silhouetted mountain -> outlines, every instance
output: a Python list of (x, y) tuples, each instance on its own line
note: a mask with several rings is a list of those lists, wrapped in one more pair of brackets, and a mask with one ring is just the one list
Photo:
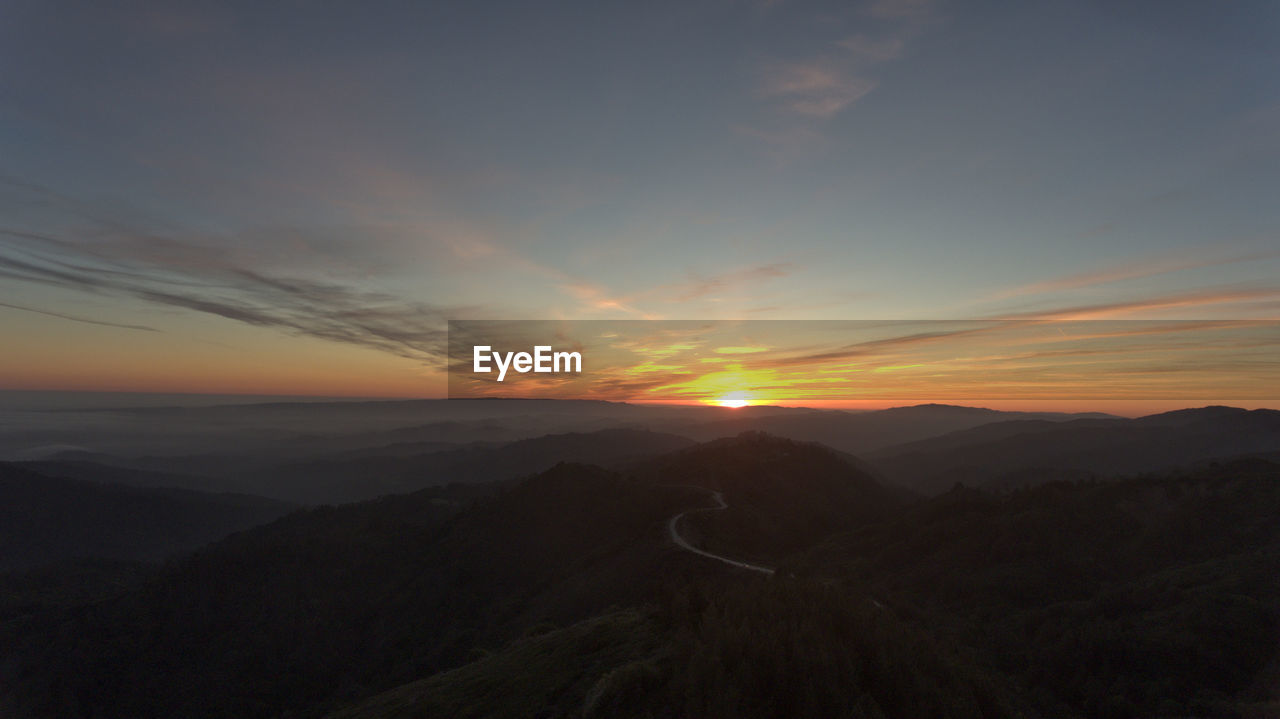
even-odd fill
[(94, 603), (122, 595), (135, 590), (159, 569), (155, 564), (135, 561), (100, 559), (76, 559), (0, 573), (0, 623), (24, 615)]
[(293, 508), (286, 503), (247, 495), (209, 494), (177, 489), (143, 489), (40, 474), (17, 465), (0, 463), (0, 569), (30, 567), (59, 560), (89, 557), (120, 559), (158, 560), (208, 543), (231, 533), (275, 519)]
[(561, 465), (470, 505), (458, 503), (479, 492), (460, 486), (299, 513), (236, 535), (169, 566), (137, 592), (75, 611), (34, 618), (0, 636), (0, 644), (23, 657), (1, 681), (0, 705), (17, 714), (113, 717), (310, 715), (332, 703), (352, 701), (458, 664), (477, 646), (506, 642), (537, 621), (577, 622), (611, 604), (638, 602), (675, 576), (671, 570), (700, 564), (663, 541), (662, 521), (672, 513), (697, 501), (697, 493), (633, 482), (598, 468)]
[(1250, 422), (1260, 417), (1269, 417), (1274, 418), (1280, 416), (1276, 410), (1249, 410), (1228, 406), (1215, 405), (1198, 408), (1189, 408), (1145, 416), (1134, 420), (1135, 424), (1154, 426), (1180, 426), (1203, 425), (1207, 423), (1220, 424)]
[(1272, 716), (1278, 698), (1274, 683), (1280, 625), (1280, 479), (1280, 464), (1244, 459), (1184, 475), (1108, 482), (1052, 483), (999, 496), (960, 487), (911, 508), (894, 521), (842, 534), (787, 568), (803, 577), (844, 584), (875, 595), (880, 601), (970, 645), (995, 668), (1063, 706), (1052, 715), (1121, 716)]
[(425, 400), (354, 402), (284, 402), (206, 406), (95, 407), (70, 412), (65, 406), (46, 410), (26, 409), (9, 416), (11, 428), (0, 433), (0, 460), (64, 459), (65, 452), (87, 452), (127, 460), (148, 458), (149, 465), (123, 462), (123, 466), (188, 474), (190, 468), (167, 465), (165, 458), (228, 455), (262, 462), (296, 460), (339, 452), (407, 443), (439, 443), (508, 442), (551, 434), (594, 431), (613, 428), (639, 428), (684, 434), (682, 428), (725, 418), (751, 416), (778, 416), (810, 410), (778, 407), (754, 407), (740, 410), (698, 405), (644, 405), (588, 400)]
[(803, 582), (743, 581), (739, 583), (698, 584), (667, 594), (659, 607), (645, 611), (619, 611), (515, 641), (503, 649), (457, 669), (408, 684), (329, 715), (329, 719), (406, 719), (437, 716), (475, 719), (526, 716), (588, 718), (704, 717), (729, 719), (763, 717), (1036, 717), (1036, 713), (998, 678), (962, 660), (960, 652), (865, 601), (854, 601), (829, 587)]
[(57, 460), (25, 464), (34, 468), (90, 479), (143, 486), (176, 486), (206, 491), (245, 492), (306, 504), (354, 502), (456, 482), (484, 482), (508, 479), (540, 472), (562, 461), (617, 466), (691, 445), (694, 441), (675, 435), (635, 429), (616, 428), (592, 432), (549, 435), (507, 443), (475, 442), (463, 446), (447, 443), (416, 442), (322, 452), (305, 460), (282, 462), (277, 458), (234, 454), (128, 458), (79, 454), (80, 461)]
[(594, 432), (551, 435), (495, 446), (473, 446), (408, 456), (365, 456), (352, 459), (328, 459), (276, 466), (255, 478), (261, 487), (268, 488), (273, 495), (313, 502), (351, 502), (389, 494), (412, 492), (430, 486), (456, 482), (480, 482), (502, 480), (540, 472), (562, 462), (569, 462), (610, 466), (633, 461), (692, 445), (692, 440), (674, 435), (631, 429), (607, 429)]
[[(564, 463), (539, 474), (498, 483), (456, 484), (361, 503), (301, 511), (230, 537), (109, 590), (111, 569), (28, 580), (0, 630), (0, 713), (7, 717), (388, 717), (417, 716), (678, 717), (880, 716), (1005, 717), (1267, 716), (1274, 707), (1280, 609), (1280, 466), (1258, 458), (1225, 462), (1183, 475), (1088, 483), (1057, 483), (1000, 494), (962, 487), (925, 501), (881, 485), (850, 456), (822, 446), (749, 432), (629, 464), (631, 475)], [(733, 566), (674, 544), (668, 529), (683, 515), (682, 535), (715, 555), (776, 565), (772, 575)], [(1200, 426), (1184, 414), (1151, 430)]]
[[(67, 453), (59, 458), (46, 460), (15, 462), (10, 464), (44, 475), (84, 480), (100, 483), (152, 488), (174, 488), (203, 490), (208, 481), (198, 475), (164, 471), (155, 471), (115, 465), (111, 456), (86, 453)], [(191, 462), (187, 466), (195, 466), (197, 462)]]
[(500, 650), (463, 666), (404, 685), (328, 715), (332, 719), (383, 719), (419, 717), (511, 717), (527, 715), (535, 706), (540, 716), (582, 716), (584, 700), (604, 674), (621, 669), (643, 675), (648, 661), (662, 645), (662, 631), (648, 614), (632, 610), (607, 613), (560, 629), (550, 628), (513, 642)]
[(657, 431), (707, 440), (758, 430), (856, 453), (1003, 419), (1038, 417), (1056, 421), (1069, 415), (1004, 413), (986, 409), (927, 404), (873, 412), (816, 411), (804, 408), (634, 405), (608, 402), (549, 400), (425, 400), (421, 401), (277, 403), (194, 407), (147, 407), (29, 412), (0, 435), (0, 455), (65, 463), (59, 471), (100, 481), (109, 471), (92, 469), (89, 464), (126, 470), (107, 481), (144, 486), (175, 486), (209, 492), (241, 492), (303, 503), (356, 501), (394, 492), (406, 492), (441, 482), (514, 476), (541, 470), (562, 459), (619, 466), (644, 454), (666, 451), (679, 446), (657, 443), (650, 449), (641, 437), (633, 455), (594, 451), (588, 438), (579, 449), (550, 450), (538, 461), (526, 461), (513, 450), (510, 461), (484, 459), (484, 449), (552, 434), (588, 434), (604, 430)]
[(974, 486), (1011, 487), (1057, 480), (1160, 472), (1218, 459), (1280, 451), (1280, 411), (1210, 407), (1129, 419), (1092, 419), (1063, 422), (1028, 421), (1000, 422), (867, 454), (867, 458), (892, 481), (923, 493), (939, 493), (959, 482)]
[[(30, 622), (11, 642), (23, 656), (23, 686), (47, 688), (24, 694), (18, 705), (39, 715), (73, 697), (107, 716), (190, 715), (273, 716), (284, 710), (348, 702), (459, 664), (478, 646), (500, 646), (539, 621), (578, 622), (609, 606), (653, 601), (666, 587), (699, 575), (732, 575), (732, 570), (674, 547), (665, 534), (667, 518), (707, 502), (699, 490), (628, 479), (598, 468), (562, 464), (467, 506), (458, 504), (462, 485), (300, 513), (236, 535), (167, 568), (138, 592), (77, 612), (74, 646), (48, 643), (44, 628), (68, 621), (62, 614)], [(702, 477), (715, 482), (743, 512), (728, 527), (755, 542), (797, 531), (787, 546), (807, 546), (816, 529), (834, 523), (847, 528), (893, 504), (892, 494), (829, 449), (761, 436), (745, 436), (673, 453), (651, 465), (678, 480)], [(714, 527), (707, 532), (739, 548), (739, 537)], [(115, 656), (112, 667), (84, 663), (84, 657)], [(236, 646), (235, 652), (206, 652), (207, 646)], [(160, 663), (168, 667), (161, 678), (148, 668)]]
[(1011, 412), (980, 408), (935, 404), (920, 405), (854, 413), (836, 410), (811, 410), (780, 415), (742, 416), (701, 425), (685, 430), (685, 434), (700, 439), (708, 439), (739, 434), (744, 431), (760, 431), (797, 440), (817, 442), (842, 451), (858, 454), (995, 422), (1023, 419), (1034, 419), (1057, 422), (1083, 418), (1104, 418), (1108, 416), (1095, 413), (1076, 415), (1068, 414)]
[(801, 442), (750, 431), (733, 438), (720, 439), (661, 457), (636, 467), (637, 474), (655, 483), (700, 486), (723, 493), (730, 507), (723, 511), (699, 513), (688, 518), (690, 533), (698, 536), (705, 549), (742, 558), (774, 559), (800, 549), (838, 529), (880, 520), (903, 504), (904, 495), (881, 485), (857, 460), (818, 444)]

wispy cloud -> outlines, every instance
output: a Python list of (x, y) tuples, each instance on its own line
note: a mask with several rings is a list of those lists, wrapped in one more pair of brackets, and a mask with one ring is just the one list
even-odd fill
[[(256, 326), (361, 346), (423, 361), (445, 356), (446, 315), (459, 310), (406, 301), (397, 296), (345, 282), (289, 275), (268, 271), (240, 262), (233, 252), (201, 243), (198, 233), (165, 234), (148, 227), (132, 227), (116, 218), (94, 217), (91, 209), (59, 194), (21, 183), (6, 183), (6, 187), (35, 191), (38, 202), (61, 205), (62, 215), (79, 218), (79, 228), (58, 233), (33, 231), (20, 227), (0, 227), (0, 278), (92, 294), (130, 298), (163, 307), (179, 308)], [(53, 315), (64, 319), (138, 330), (154, 330), (144, 325), (125, 325), (11, 304), (13, 308)]]
[[(217, 316), (246, 324), (361, 345), (410, 357), (428, 359), (439, 356), (447, 317), (484, 315), (485, 309), (474, 307), (439, 307), (375, 290), (384, 262), (343, 267), (342, 254), (364, 249), (365, 243), (333, 242), (333, 228), (322, 229), (319, 237), (303, 228), (252, 231), (253, 243), (238, 235), (232, 238), (202, 234), (145, 215), (123, 218), (113, 212), (36, 185), (12, 180), (0, 183), (0, 201), (12, 206), (29, 204), (43, 208), (34, 221), (0, 228), (0, 277), (83, 292), (132, 298), (149, 303)], [(542, 315), (573, 317), (593, 316), (657, 319), (673, 311), (697, 313), (729, 291), (750, 290), (795, 270), (785, 262), (764, 263), (708, 275), (692, 272), (685, 278), (625, 291), (538, 260), (475, 228), (463, 226), (424, 236), (432, 254), (426, 259), (464, 272), (503, 273), (537, 281), (573, 299), (573, 308), (527, 308)]]
[(685, 313), (696, 308), (690, 306), (700, 300), (714, 301), (720, 299), (719, 295), (730, 291), (756, 289), (763, 283), (789, 275), (796, 269), (793, 264), (782, 262), (773, 262), (741, 268), (711, 275), (691, 273), (686, 280), (655, 285), (632, 292), (617, 292), (597, 283), (561, 275), (560, 289), (582, 302), (588, 310), (613, 311), (641, 319), (661, 319), (672, 310), (672, 305), (683, 305)]
[(0, 247), (0, 275), (13, 279), (84, 292), (135, 298), (157, 305), (185, 309), (248, 324), (362, 346), (424, 361), (444, 355), (446, 313), (438, 308), (401, 301), (392, 296), (324, 282), (270, 276), (243, 268), (225, 268), (219, 271), (189, 271), (179, 275), (190, 279), (189, 289), (178, 289), (176, 283), (107, 265), (89, 255), (78, 259), (83, 262), (66, 262), (57, 257), (44, 255), (34, 262), (14, 257), (6, 247)]
[[(837, 116), (874, 91), (878, 85), (877, 66), (899, 59), (904, 55), (911, 39), (917, 35), (934, 13), (933, 3), (926, 0), (879, 0), (859, 7), (853, 6), (845, 19), (859, 27), (857, 31), (832, 37), (821, 43), (808, 55), (774, 59), (762, 64), (753, 91), (771, 108), (773, 116), (734, 125), (737, 134), (764, 140), (775, 147), (780, 144), (807, 146), (813, 144), (816, 132), (805, 125), (818, 125)], [(846, 26), (845, 22), (828, 23), (835, 27)]]
[(1280, 252), (1256, 252), (1230, 255), (1185, 255), (1150, 258), (1019, 286), (992, 294), (989, 299), (1000, 299), (1065, 291), (1192, 270), (1240, 263), (1265, 261), (1280, 258)]
[(598, 284), (576, 279), (567, 278), (559, 285), (562, 290), (573, 296), (585, 305), (589, 310), (610, 311), (615, 311), (644, 319), (658, 319), (657, 315), (640, 309), (634, 305), (634, 297), (615, 295), (607, 288)]
[(777, 102), (788, 111), (800, 115), (818, 118), (832, 117), (873, 90), (875, 83), (825, 61), (817, 61), (809, 63), (788, 63), (772, 66), (765, 71), (760, 91), (763, 97)]
[(693, 276), (683, 285), (668, 286), (660, 289), (668, 289), (674, 292), (669, 302), (684, 302), (699, 298), (737, 286), (751, 286), (770, 280), (787, 276), (795, 269), (794, 265), (787, 263), (769, 263), (710, 276)]
[(1238, 309), (1243, 305), (1273, 302), (1280, 299), (1280, 287), (1255, 287), (1229, 286), (1214, 288), (1200, 289), (1130, 300), (1064, 307), (1000, 315), (992, 319), (1086, 320), (1093, 319), (1109, 319), (1175, 310), (1194, 310), (1214, 307), (1232, 309)]
[(4, 302), (0, 302), (1, 307), (58, 318), (75, 322), (126, 329), (155, 332), (160, 331), (155, 328), (143, 325), (129, 324), (98, 320), (56, 312), (28, 307)]
[(964, 337), (989, 333), (998, 331), (1002, 328), (996, 323), (982, 323), (975, 326), (966, 326), (919, 332), (902, 335), (863, 341), (821, 351), (804, 353), (777, 359), (774, 363), (779, 366), (826, 364), (880, 356), (908, 347), (951, 341)]

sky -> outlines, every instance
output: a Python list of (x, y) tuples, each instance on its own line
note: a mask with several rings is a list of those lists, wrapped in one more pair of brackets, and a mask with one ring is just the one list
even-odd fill
[(508, 397), (593, 399), (712, 404), (735, 407), (758, 404), (867, 408), (944, 401), (960, 404), (1013, 408), (1070, 409), (1086, 407), (1133, 415), (1218, 402), (1227, 397), (1265, 407), (1280, 391), (1280, 323), (1272, 321), (1211, 320), (1010, 319), (993, 320), (721, 320), (658, 320), (450, 321), (449, 326), (449, 398)]
[(0, 13), (0, 388), (423, 397), (444, 396), (448, 319), (663, 320), (1280, 319), (1280, 6), (1273, 2), (951, 2), (929, 0), (619, 3), (81, 2), (1, 0)]

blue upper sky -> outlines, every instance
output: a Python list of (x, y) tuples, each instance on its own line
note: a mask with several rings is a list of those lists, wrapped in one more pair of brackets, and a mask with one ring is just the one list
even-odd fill
[[(295, 388), (334, 394), (345, 367), (385, 368), (398, 387), (439, 386), (433, 365), (446, 318), (955, 318), (1008, 316), (1276, 318), (1280, 304), (1280, 4), (1269, 2), (990, 3), (900, 0), (842, 3), (700, 1), (661, 3), (69, 2), (9, 0), (0, 11), (0, 331), (24, 347), (0, 362), (0, 386), (187, 389), (232, 358), (293, 359), (313, 372)], [(281, 385), (247, 367), (209, 387), (260, 392)]]

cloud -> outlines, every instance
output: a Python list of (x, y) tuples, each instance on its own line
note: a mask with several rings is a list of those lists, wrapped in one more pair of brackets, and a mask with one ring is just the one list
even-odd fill
[(794, 266), (788, 263), (769, 263), (706, 277), (694, 276), (684, 285), (673, 285), (665, 287), (675, 293), (670, 302), (685, 302), (740, 285), (754, 285), (772, 279), (784, 277), (793, 272)]
[(818, 118), (829, 118), (863, 97), (875, 87), (874, 82), (851, 74), (848, 70), (823, 62), (787, 63), (775, 65), (766, 69), (759, 91), (763, 97), (777, 101), (786, 110), (796, 114)]
[(960, 328), (921, 332), (854, 343), (835, 348), (777, 359), (774, 364), (778, 366), (787, 366), (813, 364), (823, 364), (882, 355), (902, 348), (951, 340), (962, 337), (988, 333), (1000, 330), (1000, 323), (985, 322), (975, 326), (964, 326)]
[[(826, 42), (825, 49), (809, 57), (775, 61), (765, 64), (756, 85), (756, 94), (785, 115), (812, 121), (826, 120), (834, 117), (872, 92), (879, 85), (873, 74), (875, 66), (901, 58), (909, 42), (933, 14), (933, 4), (925, 0), (879, 0), (860, 8), (862, 31)], [(785, 129), (758, 129), (739, 125), (735, 129), (742, 135), (756, 135), (768, 140), (805, 136)]]
[(839, 73), (817, 65), (803, 65), (793, 64), (772, 69), (765, 81), (765, 85), (761, 90), (768, 95), (777, 95), (824, 92), (836, 89), (843, 84), (844, 80)]
[[(339, 283), (275, 275), (233, 264), (220, 253), (172, 238), (145, 237), (97, 228), (93, 243), (84, 243), (44, 234), (0, 227), (0, 235), (11, 240), (0, 245), (0, 277), (88, 293), (135, 298), (159, 306), (173, 307), (216, 316), (254, 326), (280, 329), (290, 333), (358, 345), (418, 360), (432, 360), (445, 356), (446, 310)], [(203, 261), (173, 261), (170, 253), (157, 254), (149, 250), (160, 245), (185, 257), (201, 257)], [(106, 324), (95, 320), (64, 316), (68, 319)], [(153, 329), (138, 325), (128, 329)]]
[(8, 303), (0, 302), (0, 306), (12, 309), (54, 317), (71, 321), (110, 327), (143, 331), (158, 332), (155, 328), (143, 325), (126, 324), (92, 319)]
[(1265, 261), (1280, 257), (1280, 252), (1259, 252), (1225, 256), (1188, 256), (1152, 258), (1024, 285), (996, 293), (989, 299), (1000, 299), (1070, 290), (1197, 269), (1247, 262)]
[(565, 278), (558, 287), (576, 298), (594, 310), (619, 311), (629, 315), (638, 316), (645, 319), (657, 319), (656, 315), (642, 311), (632, 305), (632, 298), (614, 295), (606, 288), (594, 283), (573, 279)]
[(1280, 298), (1280, 287), (1245, 287), (1233, 286), (1189, 291), (1133, 300), (1055, 308), (1002, 315), (994, 319), (1084, 320), (1113, 318), (1131, 315), (1175, 309), (1190, 309), (1274, 301)]
[(617, 293), (597, 283), (569, 277), (555, 270), (559, 288), (585, 304), (588, 310), (621, 312), (641, 319), (663, 319), (663, 314), (651, 308), (655, 305), (685, 304), (704, 299), (715, 301), (715, 295), (740, 287), (753, 288), (764, 282), (789, 275), (794, 269), (794, 264), (775, 262), (747, 267), (713, 275), (704, 276), (694, 273), (685, 281), (656, 285), (632, 293)]
[[(36, 205), (39, 213), (10, 213), (14, 226), (0, 226), (0, 277), (86, 292), (132, 297), (151, 303), (213, 315), (248, 324), (359, 344), (408, 356), (432, 357), (438, 352), (432, 327), (442, 328), (450, 312), (474, 317), (477, 308), (439, 308), (368, 290), (369, 280), (387, 270), (384, 262), (369, 263), (365, 255), (368, 244), (355, 230), (340, 236), (334, 228), (259, 230), (227, 237), (201, 234), (139, 214), (129, 216), (29, 183), (11, 179), (0, 181), (0, 202), (13, 207)], [(741, 286), (751, 286), (791, 273), (792, 266), (778, 261), (707, 276), (692, 274), (687, 280), (653, 285), (629, 294), (536, 260), (469, 227), (453, 227), (439, 236), (422, 231), (437, 251), (431, 261), (464, 270), (480, 268), (489, 276), (500, 270), (538, 279), (578, 301), (569, 315), (624, 316), (658, 320), (661, 307), (695, 301)], [(418, 258), (399, 256), (399, 266)], [(54, 233), (44, 227), (75, 227)]]
[[(539, 396), (586, 397), (609, 399), (692, 399), (718, 397), (731, 392), (747, 392), (764, 401), (803, 401), (807, 399), (1004, 397), (1071, 396), (1119, 398), (1154, 393), (1167, 397), (1212, 393), (1228, 382), (1249, 382), (1251, 397), (1275, 387), (1275, 363), (1267, 361), (1277, 346), (1277, 322), (1209, 321), (1061, 321), (987, 320), (983, 321), (825, 322), (806, 328), (778, 323), (711, 322), (619, 323), (585, 325), (585, 353), (593, 358), (590, 373), (574, 382), (539, 388)], [(579, 335), (569, 323), (566, 335)], [(523, 344), (511, 337), (511, 347)]]

